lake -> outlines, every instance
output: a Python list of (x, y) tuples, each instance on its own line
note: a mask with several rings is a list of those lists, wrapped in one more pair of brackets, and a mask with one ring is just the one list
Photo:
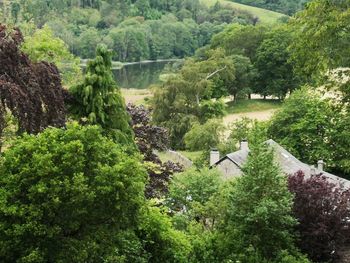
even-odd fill
[(129, 89), (146, 89), (153, 84), (157, 84), (161, 83), (159, 78), (162, 72), (167, 65), (171, 66), (178, 62), (176, 61), (153, 61), (155, 62), (142, 63), (132, 64), (134, 63), (124, 65), (121, 69), (113, 69), (114, 75), (119, 87)]

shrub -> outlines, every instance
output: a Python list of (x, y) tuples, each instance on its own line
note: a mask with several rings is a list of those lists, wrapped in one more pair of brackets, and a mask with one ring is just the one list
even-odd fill
[(313, 176), (310, 178), (306, 178), (302, 171), (288, 177), (288, 184), (290, 190), (295, 196), (293, 211), (299, 223), (296, 227), (299, 233), (300, 237), (298, 244), (302, 251), (308, 254), (310, 258), (316, 262), (327, 262), (337, 257), (339, 249), (349, 237), (350, 217), (350, 210), (349, 206), (350, 196), (350, 192), (339, 186), (329, 182), (326, 178), (321, 175)]
[(99, 128), (95, 126), (82, 127), (76, 124), (69, 124), (66, 129), (49, 128), (37, 136), (27, 135), (17, 139), (13, 144), (4, 154), (0, 164), (0, 262), (97, 262), (115, 256), (122, 256), (118, 251), (118, 245), (121, 233), (133, 228), (137, 223), (139, 211), (144, 199), (143, 193), (146, 174), (139, 162), (139, 158), (131, 153), (126, 153), (121, 146), (115, 144), (102, 136)]
[(189, 241), (186, 235), (183, 232), (173, 229), (170, 218), (162, 212), (160, 208), (150, 206), (144, 208), (140, 219), (139, 234), (140, 237), (143, 241), (144, 250), (149, 254), (148, 262), (161, 263), (166, 262), (181, 263), (185, 263), (192, 249)]

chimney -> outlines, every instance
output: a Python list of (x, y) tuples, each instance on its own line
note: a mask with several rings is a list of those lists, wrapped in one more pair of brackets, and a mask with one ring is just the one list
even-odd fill
[(316, 169), (314, 165), (312, 165), (310, 169), (310, 175), (316, 175)]
[(246, 140), (242, 140), (240, 146), (240, 150), (250, 151), (249, 150), (248, 141)]
[(212, 149), (210, 153), (210, 166), (212, 166), (220, 160), (220, 154), (218, 150), (216, 149)]
[(317, 163), (317, 166), (318, 170), (322, 172), (324, 169), (324, 164), (323, 160), (319, 160)]

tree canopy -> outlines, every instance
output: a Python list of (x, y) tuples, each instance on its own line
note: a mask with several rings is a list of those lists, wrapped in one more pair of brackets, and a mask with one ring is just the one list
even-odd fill
[(0, 95), (1, 99), (0, 112), (0, 131), (2, 131), (5, 125), (4, 116), (9, 109), (18, 122), (18, 132), (38, 133), (49, 126), (61, 127), (65, 126), (66, 114), (64, 99), (65, 92), (61, 85), (61, 80), (59, 72), (56, 66), (47, 62), (41, 62), (35, 63), (31, 61), (29, 57), (20, 50), (20, 46), (23, 42), (23, 38), (21, 32), (16, 28), (12, 29), (0, 24), (0, 61), (1, 65), (0, 72)]
[(133, 144), (133, 133), (129, 123), (130, 117), (126, 111), (126, 105), (119, 89), (115, 81), (111, 70), (112, 66), (111, 57), (111, 53), (105, 45), (99, 45), (96, 50), (96, 59), (89, 61), (83, 83), (72, 87), (69, 91), (73, 98), (70, 104), (70, 110), (77, 119), (83, 123), (101, 125), (105, 132), (115, 140), (120, 142)]
[(101, 130), (96, 126), (81, 127), (76, 124), (69, 124), (66, 129), (49, 128), (37, 136), (26, 135), (16, 140), (10, 149), (5, 152), (0, 165), (1, 174), (0, 207), (0, 257), (2, 262), (11, 262), (15, 259), (24, 262), (74, 262), (98, 261), (102, 258), (106, 260), (112, 256), (119, 257), (118, 242), (122, 242), (120, 233), (134, 227), (137, 221), (139, 210), (143, 204), (143, 193), (146, 176), (144, 168), (140, 165), (138, 155), (127, 153), (121, 147), (101, 135)]

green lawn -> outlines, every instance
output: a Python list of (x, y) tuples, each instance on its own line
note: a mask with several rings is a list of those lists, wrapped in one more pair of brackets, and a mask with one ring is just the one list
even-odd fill
[[(178, 153), (179, 153), (186, 157), (193, 162), (194, 161), (199, 157), (201, 156), (202, 152), (200, 151), (191, 152), (189, 151), (178, 151)], [(157, 154), (159, 158), (160, 158), (162, 162), (171, 161), (176, 162), (176, 160), (172, 159), (170, 155), (165, 152), (158, 152)]]
[(189, 160), (194, 161), (201, 156), (202, 152), (203, 151), (188, 152), (190, 151), (179, 151), (179, 153), (180, 153), (189, 159)]
[(279, 18), (285, 16), (284, 14), (279, 13), (272, 11), (260, 8), (250, 6), (237, 3), (225, 0), (201, 0), (202, 2), (208, 6), (212, 6), (213, 5), (218, 1), (223, 4), (227, 4), (233, 6), (234, 8), (250, 12), (252, 14), (258, 17), (261, 23), (269, 24), (273, 24), (276, 23)]
[(246, 113), (251, 112), (257, 112), (280, 108), (282, 106), (282, 102), (278, 100), (266, 99), (267, 100), (261, 99), (250, 99), (252, 100), (245, 99), (241, 99), (243, 100), (238, 100), (234, 102), (229, 102), (225, 105), (227, 105), (227, 109), (226, 110), (228, 114)]

